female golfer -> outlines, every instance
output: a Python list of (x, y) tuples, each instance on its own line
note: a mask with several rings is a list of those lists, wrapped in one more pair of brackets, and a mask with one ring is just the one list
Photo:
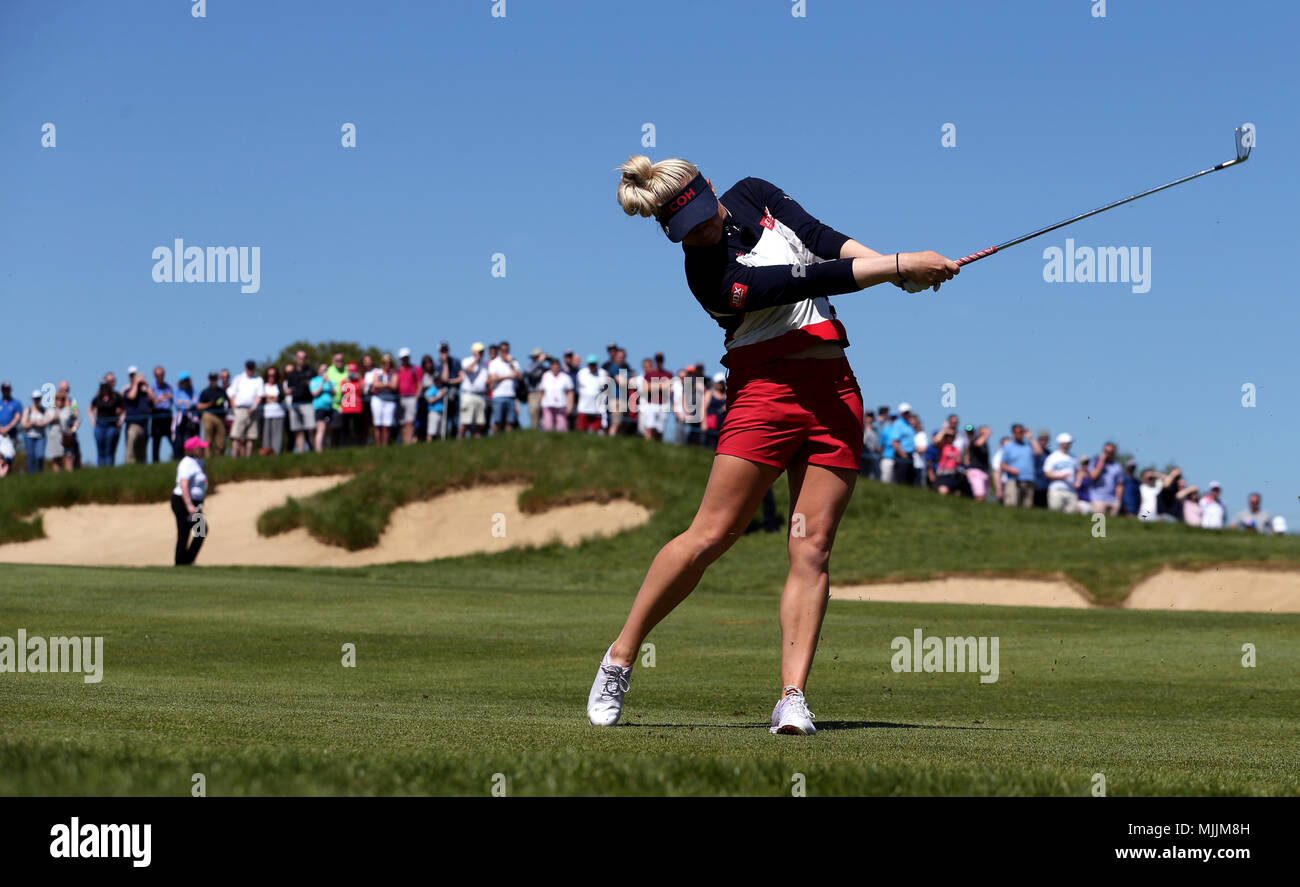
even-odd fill
[[(201, 513), (208, 488), (208, 479), (204, 469), (203, 456), (208, 444), (202, 438), (195, 436), (184, 441), (185, 457), (178, 463), (176, 481), (171, 500), (171, 504), (177, 527), (177, 537), (174, 563), (178, 566), (193, 564), (206, 537), (206, 523), (199, 523), (203, 519), (195, 517)], [(191, 541), (191, 530), (194, 534)]]
[(863, 431), (863, 407), (858, 385), (843, 352), (849, 341), (827, 298), (889, 281), (915, 292), (953, 278), (959, 266), (934, 252), (880, 254), (820, 223), (777, 187), (759, 178), (745, 178), (719, 197), (694, 164), (678, 158), (653, 163), (645, 156), (632, 156), (622, 168), (617, 197), (626, 214), (656, 218), (671, 242), (683, 244), (687, 284), (698, 302), (726, 332), (727, 409), (703, 500), (689, 528), (664, 546), (652, 562), (622, 630), (604, 655), (588, 698), (588, 719), (592, 725), (611, 726), (620, 719), (635, 657), (648, 633), (694, 589), (704, 572), (742, 534), (764, 495), (783, 470), (787, 472), (792, 516), (799, 515), (799, 530), (788, 537), (789, 571), (780, 602), (782, 692), (771, 718), (771, 733), (815, 733), (804, 692), (828, 598), (828, 563), (836, 529), (855, 485)]

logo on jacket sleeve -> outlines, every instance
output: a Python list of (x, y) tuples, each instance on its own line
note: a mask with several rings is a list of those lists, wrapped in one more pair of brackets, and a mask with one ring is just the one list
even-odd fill
[(733, 308), (743, 308), (748, 288), (745, 284), (735, 283), (731, 290), (730, 303)]
[(764, 218), (761, 221), (761, 225), (765, 228), (772, 230), (774, 229), (775, 221), (774, 217), (771, 215), (770, 211), (765, 210)]

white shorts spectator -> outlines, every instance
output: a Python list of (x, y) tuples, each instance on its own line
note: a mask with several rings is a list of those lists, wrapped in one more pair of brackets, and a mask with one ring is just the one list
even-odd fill
[(236, 407), (234, 411), (234, 420), (231, 434), (232, 440), (245, 440), (254, 441), (258, 439), (259, 433), (259, 422), (249, 407)]
[(403, 396), (400, 398), (401, 410), (401, 424), (413, 424), (416, 420), (417, 396)]
[(301, 404), (293, 404), (289, 410), (289, 422), (291, 431), (312, 431), (315, 427), (315, 416), (312, 404), (308, 402)]
[(1048, 510), (1069, 513), (1074, 513), (1077, 507), (1078, 499), (1077, 493), (1072, 490), (1062, 489), (1053, 489), (1049, 487), (1048, 492)]
[(429, 410), (427, 413), (427, 439), (432, 440), (441, 436), (442, 426), (442, 421), (444, 414), (442, 411)]
[(653, 409), (647, 406), (638, 412), (638, 430), (642, 435), (648, 430), (663, 434), (667, 425), (668, 413), (667, 409)]
[(461, 427), (485, 425), (487, 421), (487, 408), (485, 395), (462, 391), (459, 415), (459, 419)]
[(375, 427), (388, 428), (393, 427), (398, 403), (394, 400), (386, 400), (377, 396), (371, 399), (372, 416)]

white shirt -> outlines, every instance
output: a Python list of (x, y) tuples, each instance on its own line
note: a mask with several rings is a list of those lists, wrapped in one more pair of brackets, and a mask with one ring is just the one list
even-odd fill
[[(520, 370), (519, 364), (512, 358), (508, 361), (498, 356), (489, 362), (488, 373), (494, 376), (507, 376)], [(497, 382), (492, 391), (492, 397), (516, 398), (516, 380), (512, 378), (507, 378)]]
[(577, 372), (577, 412), (585, 414), (599, 414), (604, 412), (606, 398), (605, 393), (609, 384), (609, 375), (604, 369), (598, 369), (593, 373), (588, 367), (584, 366)]
[(1200, 527), (1204, 528), (1223, 529), (1227, 512), (1222, 504), (1213, 500), (1206, 496), (1199, 501), (1202, 511)]
[(256, 398), (262, 395), (264, 387), (263, 379), (259, 376), (249, 377), (246, 373), (242, 373), (233, 380), (227, 392), (233, 406), (240, 408), (247, 408), (252, 406)]
[(487, 391), (488, 368), (484, 366), (481, 360), (472, 357), (466, 359), (462, 365), (464, 379), (461, 384), (460, 389), (462, 393), (484, 395)]
[(178, 463), (177, 474), (177, 482), (173, 490), (173, 494), (183, 496), (182, 483), (187, 483), (190, 491), (190, 498), (196, 504), (202, 502), (206, 495), (208, 480), (204, 470), (202, 461), (187, 455)]
[(913, 465), (914, 468), (924, 470), (925, 466), (925, 453), (929, 446), (929, 434), (923, 431), (917, 431), (914, 436), (914, 451), (912, 455)]
[(1163, 481), (1157, 480), (1153, 485), (1142, 484), (1139, 488), (1140, 502), (1139, 519), (1149, 521), (1155, 519), (1157, 512), (1157, 501), (1159, 493), (1163, 490)]
[(567, 392), (573, 390), (573, 381), (566, 372), (554, 373), (548, 370), (543, 376), (540, 383), (542, 393), (541, 406), (545, 408), (567, 408)]
[(1042, 467), (1043, 473), (1050, 478), (1050, 474), (1061, 471), (1070, 471), (1070, 476), (1066, 479), (1051, 479), (1047, 489), (1074, 492), (1074, 481), (1079, 468), (1079, 461), (1072, 455), (1059, 449), (1050, 453), (1045, 460)]
[(371, 394), (372, 386), (376, 378), (381, 371), (379, 367), (373, 367), (364, 374), (363, 379), (363, 393), (368, 395)]
[[(263, 386), (263, 395), (269, 399), (265, 401), (263, 407), (263, 417), (271, 419), (285, 417), (285, 409), (283, 403), (278, 400), (273, 401), (268, 398), (279, 397), (281, 388), (277, 383)], [(287, 388), (284, 389), (287, 395)]]

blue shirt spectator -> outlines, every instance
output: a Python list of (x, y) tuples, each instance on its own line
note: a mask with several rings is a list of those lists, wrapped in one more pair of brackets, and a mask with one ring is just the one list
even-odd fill
[(893, 458), (900, 459), (910, 456), (915, 450), (915, 431), (905, 417), (900, 415), (890, 427), (889, 432), (889, 439), (893, 452)]
[[(1112, 458), (1100, 467), (1098, 474), (1091, 484), (1091, 502), (1114, 503), (1116, 499), (1116, 490), (1123, 478), (1123, 467)], [(1097, 463), (1102, 457), (1098, 456), (1093, 459), (1094, 471), (1098, 471)]]
[(1139, 515), (1141, 508), (1141, 498), (1140, 483), (1137, 477), (1133, 474), (1137, 466), (1136, 460), (1130, 460), (1127, 465), (1128, 470), (1122, 478), (1123, 483), (1122, 498), (1122, 508), (1125, 514), (1135, 516)]
[(1046, 459), (1051, 453), (1049, 446), (1050, 436), (1047, 432), (1040, 432), (1038, 439), (1040, 447), (1039, 451), (1034, 457), (1035, 485), (1037, 490), (1047, 491), (1051, 480), (1046, 477), (1043, 471), (1043, 466)]
[(891, 422), (882, 422), (880, 427), (879, 436), (879, 442), (881, 450), (881, 458), (890, 459), (895, 459), (892, 445), (894, 424)]
[[(1033, 446), (1027, 439), (1019, 442), (1013, 439), (1007, 442), (1002, 448), (1002, 454), (1003, 480), (1017, 482), (1036, 482), (1035, 454)], [(1005, 471), (1006, 467), (1018, 469), (1018, 475), (1012, 475)]]

